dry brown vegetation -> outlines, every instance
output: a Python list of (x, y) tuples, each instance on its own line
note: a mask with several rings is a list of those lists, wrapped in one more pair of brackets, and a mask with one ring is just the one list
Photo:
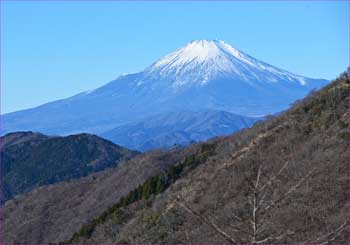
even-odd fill
[(0, 234), (4, 243), (28, 243), (32, 244), (41, 243), (54, 243), (69, 239), (74, 233), (78, 231), (82, 225), (89, 222), (100, 215), (108, 208), (115, 203), (122, 197), (152, 176), (164, 171), (174, 164), (182, 160), (188, 155), (194, 154), (198, 150), (196, 145), (183, 150), (181, 149), (175, 149), (167, 152), (161, 151), (154, 151), (139, 155), (128, 161), (120, 162), (118, 166), (78, 179), (46, 186), (39, 187), (28, 193), (16, 196), (4, 204), (3, 211), (3, 234)]
[(279, 116), (231, 136), (212, 141), (216, 146), (215, 154), (177, 181), (163, 193), (133, 204), (119, 210), (118, 220), (114, 213), (103, 223), (97, 226), (90, 236), (75, 237), (73, 243), (168, 243), (202, 244), (215, 243), (264, 244), (269, 243), (311, 243), (320, 244), (341, 243), (348, 244), (350, 240), (349, 203), (350, 172), (349, 145), (349, 77), (345, 73), (334, 82), (319, 92), (314, 92), (310, 96)]

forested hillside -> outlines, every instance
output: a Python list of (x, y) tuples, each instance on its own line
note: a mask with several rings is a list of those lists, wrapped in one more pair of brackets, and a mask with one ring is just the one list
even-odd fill
[(85, 134), (74, 135), (65, 137), (50, 137), (38, 133), (28, 132), (17, 132), (3, 136), (0, 140), (4, 144), (1, 148), (1, 162), (3, 177), (3, 197), (5, 201), (16, 195), (30, 191), (36, 187), (51, 184), (65, 180), (76, 179), (94, 172), (100, 171), (108, 167), (117, 166), (120, 161), (129, 159), (137, 154), (137, 151), (132, 151), (114, 144), (111, 142), (93, 135)]
[(321, 91), (313, 93), (277, 117), (228, 137), (217, 139), (202, 145), (202, 151), (184, 160), (166, 172), (149, 179), (131, 192), (93, 221), (83, 226), (67, 243), (97, 244), (102, 243), (155, 243), (174, 244), (178, 243), (195, 244), (222, 243), (258, 244), (263, 243), (315, 243), (320, 244), (341, 243), (348, 244), (350, 240), (350, 223), (348, 217), (350, 205), (349, 198), (350, 172), (349, 139), (349, 76), (345, 73)]

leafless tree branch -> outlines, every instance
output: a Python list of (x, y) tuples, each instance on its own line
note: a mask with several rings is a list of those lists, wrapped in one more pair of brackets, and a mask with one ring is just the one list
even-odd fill
[(269, 205), (265, 207), (265, 211), (269, 209), (282, 201), (286, 198), (292, 193), (297, 190), (300, 185), (306, 180), (315, 172), (316, 168), (313, 168), (313, 169), (309, 171), (309, 173), (298, 181), (296, 185), (292, 186), (289, 190), (278, 199), (276, 200), (272, 200), (270, 204)]
[(231, 243), (236, 243), (236, 241), (224, 231), (217, 226), (217, 225), (212, 222), (207, 218), (201, 215), (183, 203), (178, 201), (177, 203), (186, 210), (194, 216), (196, 217), (213, 229), (213, 230), (226, 240)]
[[(317, 240), (309, 241), (311, 240), (302, 242), (305, 243), (319, 243), (324, 240), (328, 240), (326, 242), (320, 243), (322, 244), (326, 244), (332, 241), (338, 237), (341, 233), (343, 231), (348, 228), (350, 228), (349, 221), (345, 221), (345, 222), (334, 230), (331, 231), (325, 235), (316, 239)], [(336, 235), (330, 238), (329, 237), (333, 235)]]
[(260, 192), (264, 190), (265, 188), (274, 183), (274, 182), (277, 178), (283, 171), (288, 166), (289, 162), (287, 161), (279, 170), (276, 174), (269, 179), (259, 190)]
[(285, 233), (281, 235), (274, 237), (268, 237), (264, 239), (257, 241), (255, 242), (258, 244), (263, 243), (270, 240), (279, 240), (289, 235), (292, 235), (296, 233), (294, 232), (289, 232)]

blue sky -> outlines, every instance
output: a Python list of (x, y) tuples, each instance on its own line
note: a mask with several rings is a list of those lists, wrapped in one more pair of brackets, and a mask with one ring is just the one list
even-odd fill
[(122, 73), (138, 72), (155, 61), (155, 60), (195, 39), (221, 39), (246, 53), (254, 57), (276, 66), (298, 74), (310, 77), (332, 79), (345, 69), (349, 64), (349, 1), (317, 1), (287, 2), (283, 1), (257, 2), (158, 2), (124, 2), (108, 1), (104, 2), (80, 1), (74, 2), (60, 1), (22, 2), (1, 1), (1, 110), (5, 113), (39, 105), (43, 103), (67, 97), (83, 91), (98, 87), (112, 80)]

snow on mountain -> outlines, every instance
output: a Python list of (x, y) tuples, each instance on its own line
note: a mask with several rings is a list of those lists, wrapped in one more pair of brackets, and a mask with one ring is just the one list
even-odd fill
[(173, 87), (188, 85), (189, 83), (203, 85), (210, 80), (220, 76), (228, 76), (248, 83), (253, 80), (264, 80), (268, 82), (275, 82), (282, 80), (296, 81), (305, 86), (305, 79), (302, 77), (277, 68), (257, 60), (250, 56), (234, 48), (223, 41), (219, 40), (210, 41), (204, 40), (198, 40), (190, 43), (186, 46), (177, 50), (161, 59), (145, 70), (146, 73), (157, 78), (163, 77), (170, 77), (174, 79)]
[(58, 134), (63, 135), (82, 132), (100, 134), (117, 127), (132, 122), (139, 121), (157, 114), (181, 111), (223, 111), (246, 116), (261, 116), (278, 112), (287, 108), (292, 102), (303, 97), (314, 88), (319, 88), (328, 82), (327, 80), (306, 78), (283, 70), (258, 60), (234, 48), (225, 42), (216, 40), (212, 41), (201, 40), (191, 42), (184, 47), (160, 59), (139, 73), (123, 75), (101, 87), (90, 91), (81, 93), (69, 98), (56, 101), (34, 108), (3, 115), (2, 134), (9, 132), (26, 130), (37, 131), (48, 134)]

